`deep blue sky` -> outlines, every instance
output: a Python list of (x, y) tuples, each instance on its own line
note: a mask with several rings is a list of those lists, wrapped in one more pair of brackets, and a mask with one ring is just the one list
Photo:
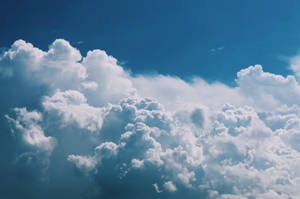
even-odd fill
[[(223, 0), (191, 1), (173, 0), (169, 1), (157, 0), (131, 0), (127, 1), (105, 0), (39, 1), (31, 1), (1, 0), (0, 9), (0, 47), (8, 47), (17, 39), (23, 39), (42, 49), (47, 49), (49, 44), (56, 38), (63, 38), (70, 41), (72, 45), (80, 49), (84, 56), (88, 50), (98, 48), (103, 49), (123, 63), (135, 73), (155, 71), (159, 73), (175, 75), (185, 78), (192, 76), (200, 76), (210, 81), (216, 80), (231, 84), (234, 80), (237, 71), (250, 65), (257, 64), (262, 64), (265, 71), (284, 74), (289, 73), (287, 61), (283, 58), (292, 56), (298, 53), (300, 49), (300, 1), (293, 0), (285, 1), (263, 1)], [(218, 48), (222, 50), (212, 51)]]

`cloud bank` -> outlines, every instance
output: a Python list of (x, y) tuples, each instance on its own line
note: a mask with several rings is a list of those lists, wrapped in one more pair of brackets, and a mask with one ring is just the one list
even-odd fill
[(49, 47), (48, 51), (44, 51), (22, 40), (15, 41), (10, 48), (0, 56), (1, 107), (1, 137), (0, 194), (1, 198), (107, 198), (207, 198), (211, 199), (258, 198), (266, 199), (299, 198), (300, 172), (298, 168), (300, 161), (300, 86), (298, 80), (298, 58), (291, 59), (291, 67), (296, 75), (285, 76), (264, 72), (261, 65), (250, 66), (238, 72), (234, 88), (221, 83), (208, 83), (198, 77), (187, 82), (175, 76), (133, 74), (118, 65), (117, 60), (102, 50), (90, 50), (85, 57), (68, 42), (62, 39), (56, 39)]

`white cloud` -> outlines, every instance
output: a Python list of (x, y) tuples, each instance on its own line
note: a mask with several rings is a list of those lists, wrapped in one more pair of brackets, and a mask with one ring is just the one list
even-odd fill
[(88, 94), (91, 96), (91, 103), (100, 105), (92, 99), (100, 100), (106, 102), (112, 102), (116, 103), (122, 98), (127, 96), (134, 92), (130, 78), (129, 74), (123, 70), (123, 68), (117, 65), (117, 60), (111, 56), (108, 56), (105, 51), (99, 50), (94, 50), (88, 52), (86, 57), (83, 59), (82, 63), (86, 68), (88, 76), (86, 80), (94, 82), (98, 84), (98, 89), (94, 92)]
[(168, 181), (164, 183), (164, 188), (170, 192), (175, 192), (177, 190), (176, 186), (171, 182), (173, 181)]
[(157, 184), (155, 184), (157, 183), (153, 184), (154, 188), (157, 193), (161, 193), (162, 192), (159, 188)]
[(45, 151), (51, 153), (55, 145), (55, 140), (54, 138), (49, 136), (45, 136), (44, 132), (42, 128), (38, 123), (42, 122), (42, 117), (41, 113), (34, 111), (30, 112), (25, 108), (15, 108), (14, 110), (18, 118), (14, 119), (7, 115), (4, 116), (13, 124), (12, 132), (16, 133), (21, 135), (22, 140), (29, 146), (36, 148), (39, 150)]
[(300, 74), (300, 57), (299, 55), (294, 57), (293, 57), (289, 60), (290, 62), (290, 69), (293, 71), (297, 78), (299, 78)]
[(57, 91), (53, 96), (49, 97), (46, 96), (42, 103), (45, 110), (49, 112), (55, 112), (59, 116), (61, 116), (63, 121), (62, 124), (67, 125), (70, 123), (74, 122), (79, 125), (80, 128), (85, 128), (91, 131), (99, 131), (101, 128), (103, 122), (103, 118), (105, 114), (105, 110), (87, 105), (87, 101), (84, 95), (78, 91), (72, 90), (67, 90), (65, 91)]
[(85, 156), (73, 155), (69, 155), (67, 160), (74, 163), (76, 166), (78, 168), (84, 171), (88, 172), (94, 169), (95, 167), (96, 162), (93, 157)]
[(300, 93), (300, 87), (294, 76), (289, 76), (285, 77), (265, 72), (262, 70), (262, 66), (257, 65), (255, 66), (251, 66), (238, 72), (237, 76), (238, 76), (237, 82), (240, 90), (242, 94), (250, 98), (252, 102), (251, 105), (263, 109), (273, 109), (283, 104), (291, 106), (292, 105), (299, 105)]
[[(12, 123), (12, 129), (20, 135), (22, 142), (37, 151), (46, 151), (53, 167), (58, 166), (66, 173), (66, 179), (71, 176), (84, 182), (92, 180), (91, 189), (97, 194), (107, 198), (116, 197), (115, 193), (122, 193), (125, 199), (147, 194), (152, 198), (158, 194), (163, 198), (181, 197), (194, 198), (198, 196), (206, 198), (297, 198), (300, 194), (297, 188), (300, 184), (300, 173), (297, 167), (300, 162), (300, 103), (300, 86), (294, 75), (285, 76), (264, 72), (261, 65), (251, 66), (238, 72), (235, 87), (230, 87), (218, 82), (210, 84), (199, 78), (194, 78), (189, 83), (177, 77), (158, 75), (151, 76), (143, 75), (133, 76), (117, 64), (117, 60), (101, 50), (89, 51), (86, 57), (82, 57), (79, 51), (71, 46), (66, 40), (58, 39), (50, 46), (48, 51), (43, 51), (21, 40), (16, 41), (0, 58), (0, 71), (4, 78), (15, 78), (46, 87), (45, 96), (38, 96), (42, 106), (35, 106), (38, 111), (29, 111), (25, 108), (15, 108), (15, 115), (5, 116)], [(85, 178), (77, 178), (68, 168), (73, 164), (77, 171), (83, 171)], [(85, 131), (98, 133), (76, 133)], [(24, 103), (17, 106), (23, 107)]]

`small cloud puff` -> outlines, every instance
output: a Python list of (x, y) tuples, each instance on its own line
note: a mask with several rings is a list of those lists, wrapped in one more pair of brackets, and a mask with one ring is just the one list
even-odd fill
[(171, 182), (173, 181), (168, 181), (164, 183), (164, 188), (170, 192), (175, 192), (177, 190), (176, 186)]

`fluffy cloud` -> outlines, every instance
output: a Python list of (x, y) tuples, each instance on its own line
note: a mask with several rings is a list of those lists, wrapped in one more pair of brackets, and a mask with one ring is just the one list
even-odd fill
[(81, 128), (85, 128), (91, 131), (95, 131), (101, 129), (102, 124), (103, 120), (104, 111), (100, 108), (93, 107), (88, 105), (85, 96), (81, 93), (77, 91), (73, 90), (67, 90), (63, 92), (58, 90), (53, 96), (49, 97), (46, 96), (43, 101), (42, 104), (46, 112), (53, 112), (57, 116), (61, 116), (62, 124), (67, 125), (73, 122), (77, 124)]
[[(291, 75), (286, 77), (264, 72), (261, 65), (251, 66), (238, 72), (235, 87), (230, 87), (218, 82), (210, 84), (199, 78), (195, 78), (187, 82), (177, 77), (158, 75), (132, 75), (117, 64), (117, 60), (101, 50), (88, 51), (86, 58), (65, 40), (59, 39), (50, 44), (48, 51), (43, 51), (24, 41), (18, 40), (5, 52), (0, 57), (1, 82), (15, 82), (10, 86), (15, 90), (21, 84), (24, 91), (17, 96), (11, 91), (6, 93), (13, 101), (1, 100), (6, 120), (0, 121), (5, 133), (1, 143), (5, 150), (14, 145), (17, 150), (1, 154), (7, 162), (14, 162), (3, 168), (13, 173), (30, 173), (35, 176), (35, 181), (30, 181), (28, 177), (23, 178), (23, 183), (17, 183), (18, 175), (12, 174), (14, 181), (9, 183), (6, 176), (0, 182), (9, 186), (23, 187), (27, 182), (26, 196), (33, 198), (50, 198), (63, 196), (75, 198), (183, 198), (210, 198), (214, 199), (237, 198), (299, 198), (300, 174), (297, 167), (300, 163), (300, 103), (300, 86), (297, 80), (297, 69), (292, 65), (296, 76)], [(8, 191), (0, 192), (1, 196), (10, 198), (18, 196)], [(24, 172), (20, 168), (28, 164), (32, 165)], [(41, 191), (41, 195), (34, 193), (37, 186)], [(43, 88), (43, 92), (35, 92), (39, 88)], [(52, 194), (47, 196), (47, 190), (51, 190)], [(75, 191), (69, 193), (70, 188)]]
[(168, 181), (165, 183), (164, 184), (165, 189), (171, 192), (175, 192), (177, 190), (176, 186), (171, 182), (173, 181)]
[(12, 131), (13, 134), (21, 134), (15, 136), (20, 136), (24, 143), (25, 143), (29, 146), (35, 148), (39, 150), (46, 151), (49, 153), (51, 153), (55, 145), (55, 139), (51, 137), (48, 136), (48, 137), (44, 135), (44, 131), (38, 123), (42, 121), (42, 117), (41, 113), (35, 111), (29, 112), (24, 108), (15, 108), (14, 110), (16, 114), (16, 119), (14, 119), (5, 114), (5, 116), (12, 125), (13, 126)]

